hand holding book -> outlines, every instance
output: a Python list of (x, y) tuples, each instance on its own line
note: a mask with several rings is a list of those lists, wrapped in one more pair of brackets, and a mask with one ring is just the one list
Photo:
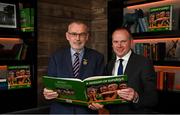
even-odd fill
[(92, 103), (99, 103), (103, 105), (108, 104), (126, 103), (128, 102), (122, 99), (124, 98), (119, 97), (117, 94), (117, 90), (122, 89), (122, 87), (125, 86), (121, 84), (126, 84), (127, 82), (127, 76), (125, 75), (121, 75), (123, 76), (98, 76), (90, 77), (86, 79), (83, 80), (71, 78), (53, 77), (47, 76), (43, 76), (43, 82), (46, 88), (51, 89), (49, 90), (45, 89), (44, 91), (44, 95), (46, 99), (55, 99), (60, 102), (70, 103), (83, 105), (87, 106)]
[(43, 94), (46, 100), (47, 99), (48, 100), (57, 98), (58, 97), (58, 93), (55, 91), (45, 88), (44, 87)]
[(128, 88), (121, 89), (117, 91), (117, 93), (119, 96), (120, 97), (128, 101), (133, 101), (134, 99), (135, 98), (136, 98), (138, 94), (137, 93), (133, 88), (128, 87)]

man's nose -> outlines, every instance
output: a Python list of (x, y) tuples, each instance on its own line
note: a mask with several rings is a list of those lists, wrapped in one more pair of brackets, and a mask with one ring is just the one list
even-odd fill
[(80, 34), (77, 34), (76, 36), (76, 40), (80, 40)]
[(118, 42), (118, 46), (122, 46), (123, 45), (122, 42)]

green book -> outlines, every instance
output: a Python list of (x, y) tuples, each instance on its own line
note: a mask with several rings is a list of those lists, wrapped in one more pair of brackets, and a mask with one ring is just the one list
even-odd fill
[(31, 9), (29, 8), (24, 8), (20, 9), (20, 17), (21, 27), (21, 31), (26, 32), (31, 32), (32, 30), (32, 26), (31, 22), (32, 24), (31, 19)]
[(31, 30), (33, 33), (34, 29), (34, 12), (35, 12), (34, 8), (30, 8), (30, 12), (31, 16), (30, 17), (30, 22)]
[(163, 31), (172, 30), (172, 14), (173, 6), (171, 5), (165, 5), (167, 6), (162, 6), (158, 7), (150, 8), (149, 13), (149, 27), (148, 31), (156, 32), (157, 31)]
[(28, 65), (19, 65), (17, 66), (8, 66), (8, 74), (7, 72), (8, 76), (7, 74), (8, 85), (8, 89), (12, 90), (16, 89), (29, 88), (31, 87), (31, 75), (30, 66)]
[(57, 91), (59, 95), (56, 100), (60, 102), (70, 103), (75, 104), (88, 106), (87, 105), (90, 103), (94, 102), (104, 104), (111, 104), (126, 103), (128, 102), (124, 100), (117, 95), (117, 90), (128, 87), (127, 86), (127, 75), (121, 75), (117, 76), (95, 76), (87, 78), (83, 80), (78, 79), (74, 78), (64, 78), (47, 76), (43, 76), (42, 78), (44, 86), (45, 87), (52, 90)]

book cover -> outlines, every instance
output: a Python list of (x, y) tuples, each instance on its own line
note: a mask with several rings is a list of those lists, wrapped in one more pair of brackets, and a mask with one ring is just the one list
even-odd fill
[(0, 65), (0, 90), (8, 89), (8, 85), (7, 81), (6, 77), (7, 79), (7, 66), (5, 65)]
[(44, 76), (42, 77), (43, 83), (46, 88), (51, 89), (58, 92), (59, 94), (57, 101), (62, 102), (76, 104), (83, 105), (87, 106), (89, 103), (96, 102), (103, 104), (112, 104), (123, 103), (128, 103), (117, 95), (117, 90), (119, 89), (126, 88), (127, 86), (127, 76), (125, 75), (121, 75), (119, 76), (98, 76), (90, 77), (86, 79), (82, 80), (73, 78), (62, 78), (56, 77)]
[(21, 25), (20, 23), (21, 27), (21, 31), (26, 32), (30, 32), (34, 31), (34, 9), (32, 8), (20, 8), (20, 21)]
[(166, 5), (168, 6), (164, 6), (158, 7), (150, 8), (149, 13), (149, 30), (147, 31), (153, 31), (153, 32), (157, 31), (161, 31), (172, 30), (172, 10), (173, 6), (171, 5)]
[(8, 66), (8, 73), (7, 77), (8, 83), (8, 89), (15, 89), (26, 88), (30, 88), (31, 86), (31, 78), (30, 80), (31, 75), (30, 66), (26, 65), (22, 65), (20, 66)]

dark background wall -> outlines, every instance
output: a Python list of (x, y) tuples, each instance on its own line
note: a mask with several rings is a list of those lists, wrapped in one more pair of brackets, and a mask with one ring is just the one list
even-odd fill
[(89, 44), (88, 42), (88, 47), (95, 49), (104, 54), (105, 58), (105, 61), (107, 61), (107, 0), (38, 0), (38, 4), (37, 8), (38, 14), (37, 18), (38, 22), (38, 76), (38, 106), (48, 104), (48, 101), (45, 101), (42, 95), (42, 91), (43, 87), (41, 80), (41, 76), (46, 74), (47, 70), (48, 60), (49, 56), (58, 48), (60, 48), (68, 45), (68, 43), (65, 38), (65, 32), (67, 31), (67, 27), (68, 23), (74, 20), (82, 20), (86, 22), (90, 27), (90, 35), (91, 33)]

